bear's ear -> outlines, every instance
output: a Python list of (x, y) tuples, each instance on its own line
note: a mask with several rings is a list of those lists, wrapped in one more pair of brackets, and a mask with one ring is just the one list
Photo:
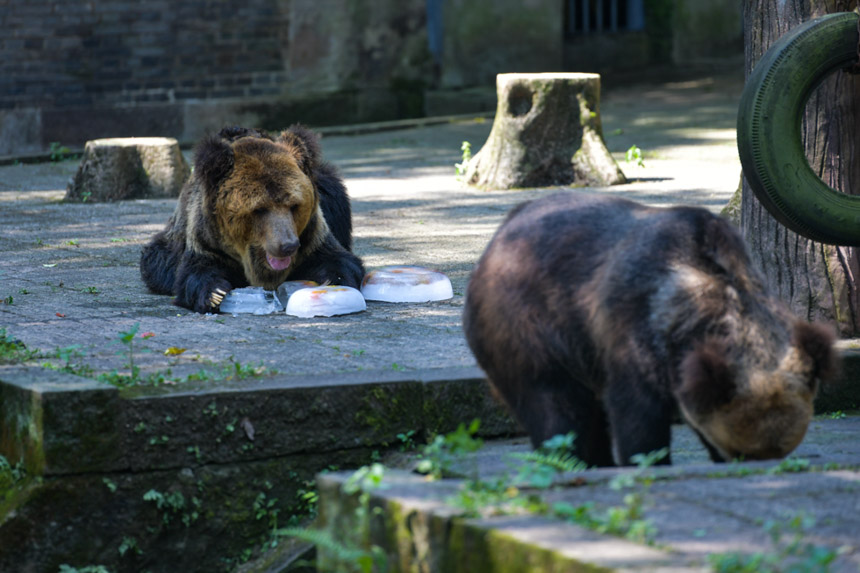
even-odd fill
[(234, 165), (234, 154), (230, 144), (219, 136), (210, 136), (203, 139), (198, 145), (195, 150), (194, 166), (196, 175), (205, 185), (207, 189), (212, 190), (216, 189), (232, 170)]
[(819, 323), (810, 323), (802, 321), (797, 321), (794, 326), (792, 338), (793, 345), (810, 360), (812, 368), (810, 383), (814, 386), (816, 380), (822, 380), (832, 377), (838, 371), (839, 363), (838, 357), (833, 347), (836, 337), (832, 328)]
[(681, 383), (676, 393), (678, 399), (688, 411), (698, 414), (703, 415), (731, 401), (736, 390), (733, 372), (725, 357), (726, 352), (724, 346), (716, 340), (710, 340), (699, 345), (686, 356), (681, 365)]
[(306, 175), (312, 178), (320, 160), (321, 153), (319, 141), (318, 137), (315, 133), (301, 125), (297, 124), (291, 126), (286, 130), (282, 131), (275, 141), (281, 143), (287, 147), (294, 156), (298, 165)]

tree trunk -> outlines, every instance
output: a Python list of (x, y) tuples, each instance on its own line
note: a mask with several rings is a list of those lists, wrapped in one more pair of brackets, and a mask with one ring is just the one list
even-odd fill
[[(860, 249), (853, 247), (837, 247), (820, 244), (795, 234), (776, 222), (757, 200), (745, 179), (742, 196), (740, 225), (754, 260), (762, 269), (771, 288), (799, 316), (837, 325), (843, 336), (860, 335), (860, 298), (858, 292)], [(802, 138), (810, 165), (822, 180), (836, 190), (860, 195), (860, 76), (839, 71), (828, 78), (810, 97), (802, 122)], [(763, 54), (781, 35), (804, 21), (827, 14), (856, 8), (857, 0), (745, 0), (744, 5), (745, 66), (747, 78)]]

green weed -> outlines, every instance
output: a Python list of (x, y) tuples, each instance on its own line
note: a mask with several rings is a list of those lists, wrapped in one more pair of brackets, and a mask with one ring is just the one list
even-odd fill
[(468, 165), (472, 158), (471, 144), (467, 141), (463, 141), (461, 145), (462, 158), (460, 163), (455, 163), (455, 169), (458, 180), (460, 179), (465, 175)]
[(707, 560), (716, 573), (825, 573), (830, 571), (831, 564), (838, 555), (837, 551), (808, 542), (804, 542), (804, 536), (815, 526), (815, 520), (800, 514), (788, 518), (785, 524), (771, 519), (765, 523), (764, 528), (770, 538), (772, 547), (770, 551), (747, 554), (732, 552), (709, 555)]
[(118, 548), (119, 556), (123, 556), (130, 551), (140, 556), (143, 552), (140, 548), (137, 542), (136, 538), (124, 536), (120, 545)]
[(645, 167), (643, 156), (641, 149), (637, 146), (633, 144), (627, 151), (625, 155), (626, 162), (630, 163), (634, 162), (640, 167)]
[(522, 462), (515, 481), (540, 489), (548, 488), (552, 483), (556, 475), (560, 473), (582, 471), (587, 469), (587, 464), (571, 454), (575, 437), (575, 433), (569, 433), (565, 435), (558, 435), (544, 442), (539, 449), (525, 453), (512, 454), (511, 457)]
[(788, 457), (784, 459), (777, 465), (771, 468), (766, 472), (769, 474), (794, 473), (804, 472), (810, 469), (811, 463), (808, 459)]
[(643, 511), (646, 501), (648, 491), (654, 480), (644, 472), (667, 455), (669, 451), (665, 448), (645, 455), (637, 455), (632, 458), (638, 469), (619, 474), (609, 484), (610, 488), (616, 490), (632, 490), (623, 497), (623, 505), (610, 507), (600, 512), (591, 502), (575, 506), (566, 502), (554, 503), (549, 511), (556, 516), (589, 528), (601, 533), (606, 533), (627, 538), (634, 541), (648, 544), (653, 543), (657, 531), (652, 522), (645, 517)]
[(449, 472), (455, 462), (462, 459), (464, 454), (478, 451), (483, 445), (483, 440), (475, 437), (480, 427), (480, 419), (474, 419), (467, 428), (462, 422), (455, 431), (445, 435), (437, 435), (431, 443), (424, 448), (421, 460), (418, 464), (417, 469), (420, 473), (427, 474), (434, 479), (441, 479), (445, 473)]
[(63, 145), (59, 142), (49, 142), (49, 157), (51, 162), (58, 162), (70, 157), (71, 151), (68, 147)]
[(17, 484), (26, 478), (27, 473), (24, 467), (23, 460), (19, 460), (13, 466), (6, 457), (0, 454), (0, 492), (4, 492), (13, 486)]
[(25, 345), (20, 341), (10, 336), (5, 328), (0, 328), (0, 364), (16, 364), (25, 362), (38, 356), (40, 352), (27, 349)]
[(181, 492), (175, 491), (164, 494), (156, 490), (152, 489), (144, 494), (143, 499), (146, 501), (151, 501), (155, 503), (158, 510), (162, 512), (162, 520), (165, 525), (169, 524), (175, 516), (179, 516), (183, 524), (188, 527), (199, 518), (199, 511), (201, 504), (200, 500), (195, 497), (191, 497), (191, 505), (189, 506), (184, 496)]

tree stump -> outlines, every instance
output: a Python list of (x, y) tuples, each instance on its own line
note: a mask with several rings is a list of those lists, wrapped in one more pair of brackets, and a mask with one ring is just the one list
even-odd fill
[(69, 201), (89, 201), (96, 202), (143, 198), (158, 198), (177, 197), (184, 183), (190, 174), (190, 169), (181, 152), (177, 142), (174, 138), (146, 137), (142, 138), (118, 138), (91, 140), (86, 143), (83, 159), (75, 176), (69, 185), (65, 199)]
[(600, 76), (596, 74), (574, 73), (542, 73), (528, 74), (497, 74), (497, 110), (489, 138), (482, 148), (468, 163), (465, 179), (469, 184), (485, 188), (504, 189), (561, 185), (605, 186), (627, 182), (625, 177), (608, 151), (603, 140), (599, 109)]

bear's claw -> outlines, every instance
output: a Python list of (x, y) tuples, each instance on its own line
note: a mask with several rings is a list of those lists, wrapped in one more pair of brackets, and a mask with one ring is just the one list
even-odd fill
[(227, 293), (223, 289), (217, 288), (210, 294), (210, 300), (209, 298), (210, 305), (213, 307), (219, 307)]

